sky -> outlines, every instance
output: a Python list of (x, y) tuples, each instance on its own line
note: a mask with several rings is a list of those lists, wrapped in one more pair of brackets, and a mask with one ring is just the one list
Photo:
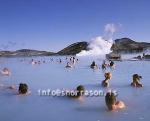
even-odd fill
[(104, 35), (104, 29), (105, 25), (111, 23), (119, 25), (119, 28), (115, 34), (114, 33), (113, 39), (128, 37), (134, 40), (139, 41), (143, 41), (150, 42), (150, 0), (0, 0), (0, 50), (15, 50), (24, 48), (42, 50), (52, 51), (56, 52), (71, 44), (75, 42), (84, 41), (89, 41), (93, 38)]

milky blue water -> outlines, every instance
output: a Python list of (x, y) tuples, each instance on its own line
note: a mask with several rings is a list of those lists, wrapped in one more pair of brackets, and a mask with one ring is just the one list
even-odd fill
[[(37, 60), (46, 60), (46, 63), (38, 65), (32, 65), (28, 62), (32, 59), (27, 57), (23, 62), (19, 61), (23, 58), (0, 58), (0, 69), (7, 67), (12, 71), (12, 75), (10, 77), (0, 76), (0, 84), (8, 85), (17, 85), (21, 82), (27, 83), (31, 92), (31, 94), (27, 96), (21, 96), (17, 95), (14, 91), (6, 89), (0, 88), (0, 121), (111, 121), (142, 121), (148, 121), (150, 118), (149, 112), (150, 106), (150, 61), (129, 61), (115, 62), (117, 68), (106, 70), (111, 72), (113, 76), (110, 82), (110, 87), (109, 89), (105, 89), (101, 87), (101, 82), (104, 78), (104, 72), (100, 69), (95, 71), (89, 68), (89, 66), (94, 59), (100, 67), (102, 62), (100, 59), (92, 58), (79, 58), (79, 61), (74, 68), (70, 69), (66, 69), (65, 66), (66, 66), (65, 57), (53, 57), (55, 62), (50, 62), (50, 57), (38, 57)], [(104, 100), (104, 96), (94, 97), (83, 97), (83, 101), (64, 97), (41, 96), (37, 93), (39, 89), (74, 89), (81, 84), (85, 86), (85, 89), (90, 90), (101, 90), (106, 91), (111, 89), (116, 90), (119, 94), (117, 98), (125, 102), (126, 108), (122, 110), (110, 112), (108, 111)], [(132, 80), (132, 75), (135, 73), (141, 74), (143, 78), (141, 81), (145, 87), (142, 88), (134, 88), (129, 86)], [(55, 61), (60, 58), (64, 59), (62, 64)]]

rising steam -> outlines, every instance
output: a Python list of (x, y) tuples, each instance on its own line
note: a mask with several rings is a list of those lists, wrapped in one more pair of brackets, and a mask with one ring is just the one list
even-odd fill
[(97, 37), (93, 39), (89, 42), (88, 51), (84, 50), (82, 51), (78, 54), (76, 55), (79, 56), (93, 56), (94, 54), (94, 56), (106, 54), (111, 52), (110, 49), (112, 45), (112, 40), (107, 41), (109, 40), (105, 40), (100, 36), (98, 37)]
[(102, 37), (103, 36), (99, 36), (93, 39), (89, 42), (88, 51), (84, 50), (82, 50), (79, 54), (78, 52), (77, 56), (94, 56), (103, 55), (107, 54), (111, 52), (111, 47), (113, 43), (112, 37), (115, 32), (116, 32), (118, 27), (114, 24), (112, 23), (108, 23), (110, 24), (106, 24), (104, 29), (105, 33), (106, 34)]

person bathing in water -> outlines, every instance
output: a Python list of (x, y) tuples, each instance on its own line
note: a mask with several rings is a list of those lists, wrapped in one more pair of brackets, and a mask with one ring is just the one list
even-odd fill
[(120, 101), (117, 101), (116, 99), (116, 95), (112, 92), (107, 92), (107, 95), (106, 93), (105, 99), (106, 105), (109, 111), (120, 109), (125, 108), (125, 106), (124, 102)]
[(111, 68), (115, 67), (115, 65), (113, 61), (111, 60), (109, 61), (109, 65)]
[(137, 74), (135, 74), (131, 77), (133, 77), (133, 83), (132, 81), (131, 86), (136, 87), (141, 87), (144, 86), (140, 83), (140, 79), (143, 79), (141, 78), (143, 77)]
[[(25, 95), (30, 94), (30, 91), (28, 89), (28, 85), (25, 83), (20, 83), (19, 86), (18, 91), (17, 91), (19, 95)], [(16, 92), (17, 89), (15, 85), (13, 85), (6, 88), (8, 89), (15, 90)]]
[(10, 76), (11, 75), (11, 71), (7, 68), (3, 68), (5, 69), (1, 70), (1, 74), (5, 76)]
[(76, 60), (74, 56), (72, 61), (73, 65), (77, 64), (76, 63)]
[(20, 83), (19, 88), (18, 90), (19, 94), (27, 94), (29, 92), (28, 89), (28, 85), (24, 83)]
[(98, 67), (96, 63), (95, 62), (94, 60), (90, 66), (92, 69), (97, 69)]
[(33, 58), (31, 61), (32, 66), (33, 65), (38, 64), (36, 61), (35, 62)]
[(85, 91), (85, 90), (84, 86), (80, 85), (75, 89), (77, 90), (73, 91), (74, 93), (75, 94), (69, 93), (68, 94), (67, 96), (73, 98), (79, 98), (83, 96)]
[(72, 66), (68, 61), (66, 67), (67, 68), (72, 68)]
[(105, 59), (102, 64), (102, 69), (105, 70), (106, 70), (107, 65), (105, 61)]
[(109, 81), (112, 77), (112, 74), (109, 72), (104, 74), (105, 78), (105, 80), (103, 80), (101, 85), (104, 87), (109, 87)]
[(59, 59), (59, 63), (62, 63), (62, 61), (63, 60)]

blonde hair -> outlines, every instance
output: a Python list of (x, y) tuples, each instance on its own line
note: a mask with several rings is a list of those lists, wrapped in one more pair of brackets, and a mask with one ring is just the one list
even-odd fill
[(109, 79), (109, 81), (112, 77), (112, 75), (109, 71), (108, 73), (104, 73), (106, 74), (104, 75), (106, 79)]

